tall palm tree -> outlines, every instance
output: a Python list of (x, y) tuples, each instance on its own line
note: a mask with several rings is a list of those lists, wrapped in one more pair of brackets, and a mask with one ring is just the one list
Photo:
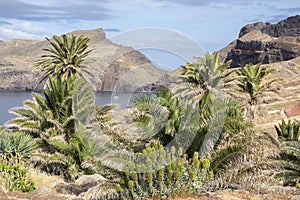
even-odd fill
[(233, 72), (237, 73), (236, 74), (234, 78), (236, 83), (237, 88), (237, 92), (245, 96), (248, 101), (248, 105), (250, 106), (249, 113), (250, 117), (250, 121), (253, 121), (255, 117), (255, 105), (257, 104), (258, 98), (263, 96), (268, 93), (277, 93), (277, 92), (273, 87), (272, 89), (272, 84), (277, 81), (281, 79), (278, 78), (269, 80), (266, 80), (267, 75), (274, 71), (276, 69), (266, 68), (263, 67), (259, 64), (255, 65), (251, 64), (248, 64), (243, 67), (239, 68)]
[(69, 78), (75, 74), (86, 79), (87, 80), (91, 79), (88, 77), (93, 77), (93, 73), (91, 72), (91, 68), (88, 67), (86, 59), (90, 54), (92, 50), (88, 49), (88, 44), (90, 39), (82, 35), (77, 36), (73, 34), (73, 35), (68, 36), (64, 34), (61, 38), (55, 35), (53, 36), (53, 40), (46, 38), (49, 42), (52, 47), (44, 49), (43, 50), (50, 53), (42, 56), (42, 58), (35, 63), (36, 68), (39, 74), (38, 85), (49, 77), (55, 77), (59, 75), (65, 80)]
[[(204, 58), (196, 58), (196, 62), (192, 63), (188, 63), (184, 66), (181, 67), (179, 78), (181, 79), (181, 83), (175, 87), (176, 96), (179, 96), (186, 100), (188, 106), (192, 105), (194, 109), (188, 111), (196, 114), (193, 116), (188, 116), (183, 118), (190, 124), (197, 117), (198, 128), (192, 130), (188, 135), (195, 135), (197, 141), (193, 140), (192, 145), (189, 149), (190, 154), (193, 154), (194, 149), (200, 151), (201, 155), (204, 156), (208, 154), (212, 151), (222, 132), (225, 118), (225, 107), (224, 100), (226, 97), (224, 91), (227, 74), (225, 70), (229, 65), (231, 63), (219, 63), (219, 57), (218, 52), (211, 56), (208, 52)], [(191, 128), (184, 128), (185, 132)]]

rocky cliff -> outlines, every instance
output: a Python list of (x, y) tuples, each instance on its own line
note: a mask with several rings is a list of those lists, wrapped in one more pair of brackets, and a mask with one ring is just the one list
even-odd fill
[(232, 60), (231, 67), (236, 67), (250, 63), (256, 64), (259, 63), (267, 64), (289, 60), (300, 56), (300, 15), (296, 15), (298, 16), (290, 17), (275, 24), (259, 22), (247, 25), (242, 28), (239, 34), (239, 38), (231, 43), (228, 47), (222, 49), (220, 54), (226, 60), (224, 61)]
[(266, 79), (281, 78), (282, 80), (275, 83), (275, 88), (277, 89), (278, 95), (274, 94), (260, 100), (257, 106), (257, 118), (255, 122), (257, 128), (266, 132), (275, 134), (274, 124), (276, 125), (283, 120), (293, 118), (300, 119), (300, 81), (299, 77), (300, 71), (300, 15), (296, 15), (298, 16), (290, 17), (275, 24), (259, 22), (246, 25), (240, 30), (239, 37), (228, 45), (219, 51), (220, 59), (224, 61), (232, 60), (231, 67), (238, 67), (250, 63), (254, 64), (261, 63), (267, 68), (274, 68), (275, 70)]
[[(89, 58), (91, 70), (94, 71), (97, 87), (99, 91), (112, 91), (117, 84), (119, 91), (129, 91), (133, 90), (137, 87), (154, 82), (166, 72), (156, 68), (143, 54), (142, 54), (129, 47), (124, 47), (120, 45), (112, 43), (107, 37), (101, 28), (93, 30), (87, 30), (75, 31), (68, 34), (83, 34), (91, 39), (89, 46), (93, 50)], [(33, 63), (41, 57), (45, 53), (41, 50), (50, 46), (47, 41), (29, 40), (13, 40), (0, 43), (0, 89), (13, 90), (31, 90), (35, 87), (36, 79), (35, 73), (33, 71)]]

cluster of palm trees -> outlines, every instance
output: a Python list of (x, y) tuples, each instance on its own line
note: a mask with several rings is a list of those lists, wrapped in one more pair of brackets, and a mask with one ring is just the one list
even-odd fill
[(93, 127), (97, 122), (95, 105), (94, 104), (95, 99), (92, 86), (87, 81), (91, 78), (84, 79), (91, 74), (85, 63), (85, 58), (92, 52), (88, 48), (88, 42), (91, 40), (81, 35), (78, 36), (74, 35), (69, 36), (63, 35), (62, 40), (57, 36), (53, 36), (53, 41), (47, 38), (52, 47), (44, 50), (50, 54), (43, 55), (41, 59), (36, 62), (39, 80), (38, 84), (46, 81), (43, 91), (43, 95), (33, 92), (32, 95), (33, 99), (24, 101), (24, 107), (13, 108), (9, 111), (18, 116), (7, 122), (8, 129), (21, 131), (32, 136), (38, 142), (40, 151), (36, 154), (39, 159), (35, 159), (34, 164), (49, 172), (63, 175), (69, 179), (81, 172), (88, 173), (92, 171), (87, 164), (92, 156), (89, 147), (86, 142), (87, 136)]
[[(178, 71), (179, 80), (175, 87), (167, 88), (157, 92), (154, 96), (141, 95), (134, 100), (130, 110), (131, 124), (125, 125), (138, 127), (139, 134), (144, 136), (141, 142), (142, 148), (154, 142), (167, 146), (171, 144), (183, 148), (190, 157), (197, 151), (201, 157), (211, 159), (211, 170), (220, 175), (235, 163), (245, 163), (241, 168), (245, 167), (253, 157), (244, 155), (252, 155), (258, 152), (252, 149), (253, 145), (262, 144), (255, 140), (256, 135), (253, 124), (255, 120), (255, 107), (259, 98), (270, 92), (277, 92), (271, 87), (277, 79), (266, 81), (265, 77), (274, 69), (264, 68), (261, 64), (254, 65), (250, 64), (237, 69), (228, 69), (230, 63), (219, 63), (218, 53), (211, 55), (207, 53), (204, 58), (196, 58), (195, 62), (184, 65)], [(100, 173), (95, 167), (101, 164), (95, 154), (96, 141), (93, 137), (102, 137), (103, 132), (128, 144), (135, 143), (118, 133), (118, 129), (111, 128), (119, 124), (114, 122), (110, 123), (112, 117), (106, 114), (115, 107), (111, 105), (100, 107), (94, 104), (95, 99), (91, 82), (93, 78), (87, 60), (91, 52), (88, 46), (89, 39), (82, 35), (78, 36), (74, 35), (69, 36), (63, 35), (62, 39), (54, 35), (52, 40), (47, 38), (52, 48), (44, 49), (48, 53), (35, 63), (39, 76), (39, 83), (45, 82), (43, 95), (32, 93), (33, 100), (26, 100), (23, 107), (10, 109), (10, 112), (18, 116), (8, 122), (7, 126), (10, 131), (19, 131), (29, 135), (39, 144), (39, 150), (35, 154), (34, 165), (48, 172), (63, 175), (68, 179), (72, 179), (83, 173)], [(244, 110), (248, 110), (246, 119), (243, 114)], [(234, 172), (241, 175), (240, 171)]]
[[(164, 145), (170, 144), (182, 147), (191, 158), (195, 151), (198, 151), (200, 156), (209, 158), (212, 162), (211, 167), (215, 172), (224, 172), (230, 163), (245, 163), (240, 170), (244, 167), (250, 168), (250, 154), (254, 154), (252, 147), (266, 145), (255, 140), (269, 140), (267, 135), (258, 136), (255, 132), (253, 122), (255, 114), (254, 113), (258, 98), (263, 96), (270, 92), (277, 92), (272, 88), (272, 84), (278, 80), (276, 78), (266, 82), (265, 77), (273, 70), (264, 68), (260, 65), (250, 65), (236, 69), (228, 70), (229, 63), (219, 63), (218, 58), (218, 53), (211, 55), (207, 53), (204, 58), (196, 58), (195, 63), (188, 63), (180, 68), (178, 72), (179, 80), (175, 86), (158, 92), (155, 97), (143, 96), (136, 99), (133, 105), (133, 120), (136, 125), (146, 127), (143, 131), (148, 131), (148, 135), (157, 140)], [(247, 113), (248, 118), (243, 115), (244, 111), (249, 105), (251, 108)], [(258, 160), (253, 160), (253, 168)], [(245, 155), (249, 155), (246, 160)]]

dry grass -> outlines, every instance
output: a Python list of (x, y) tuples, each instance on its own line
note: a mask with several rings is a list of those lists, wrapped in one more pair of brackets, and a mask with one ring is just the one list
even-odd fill
[(51, 187), (51, 188), (55, 185), (59, 183), (61, 183), (65, 181), (61, 178), (63, 177), (55, 176), (51, 176), (45, 173), (41, 172), (40, 172), (35, 169), (30, 168), (29, 170), (28, 168), (28, 177), (33, 180), (34, 184), (35, 182), (36, 189), (42, 188), (45, 187)]

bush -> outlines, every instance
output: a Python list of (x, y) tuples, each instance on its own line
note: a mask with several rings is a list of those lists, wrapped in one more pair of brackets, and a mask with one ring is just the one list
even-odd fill
[(299, 141), (300, 139), (300, 123), (294, 122), (296, 121), (292, 122), (291, 120), (288, 120), (288, 122), (285, 122), (283, 119), (280, 125), (276, 126), (275, 127), (276, 131), (280, 139), (284, 139), (291, 140)]
[(0, 132), (0, 157), (8, 161), (12, 164), (22, 163), (23, 162), (28, 161), (32, 153), (37, 147), (37, 145), (35, 141), (30, 135), (20, 132)]
[(28, 162), (32, 152), (38, 147), (35, 142), (31, 136), (20, 132), (6, 132), (0, 131), (0, 178), (1, 184), (6, 190), (10, 191), (14, 191), (29, 192), (35, 189), (34, 183), (28, 178), (27, 174), (27, 170), (21, 167)]
[[(174, 147), (166, 151), (162, 146), (145, 149), (137, 164), (129, 163), (124, 170), (124, 177), (116, 187), (117, 192), (119, 192), (120, 196), (133, 199), (156, 198), (163, 199), (169, 197), (183, 194), (196, 195), (200, 192), (208, 181), (213, 179), (213, 172), (209, 171), (210, 165), (210, 161), (206, 159), (199, 159), (198, 152), (195, 152), (192, 160), (187, 160), (183, 153), (182, 149), (180, 147), (178, 150)], [(143, 162), (147, 164), (140, 164)]]
[(10, 165), (0, 164), (0, 179), (3, 186), (9, 191), (13, 191), (30, 192), (34, 190), (35, 188), (35, 186), (33, 182), (28, 178), (26, 169), (22, 169), (18, 166), (14, 166)]
[(300, 177), (300, 123), (297, 121), (293, 121), (289, 120), (286, 123), (283, 119), (282, 122), (279, 126), (275, 126), (278, 136), (280, 140), (280, 148), (281, 150), (279, 156), (280, 162), (279, 166), (275, 166), (280, 169), (275, 175), (275, 177), (283, 181), (284, 185), (289, 185), (299, 187)]

